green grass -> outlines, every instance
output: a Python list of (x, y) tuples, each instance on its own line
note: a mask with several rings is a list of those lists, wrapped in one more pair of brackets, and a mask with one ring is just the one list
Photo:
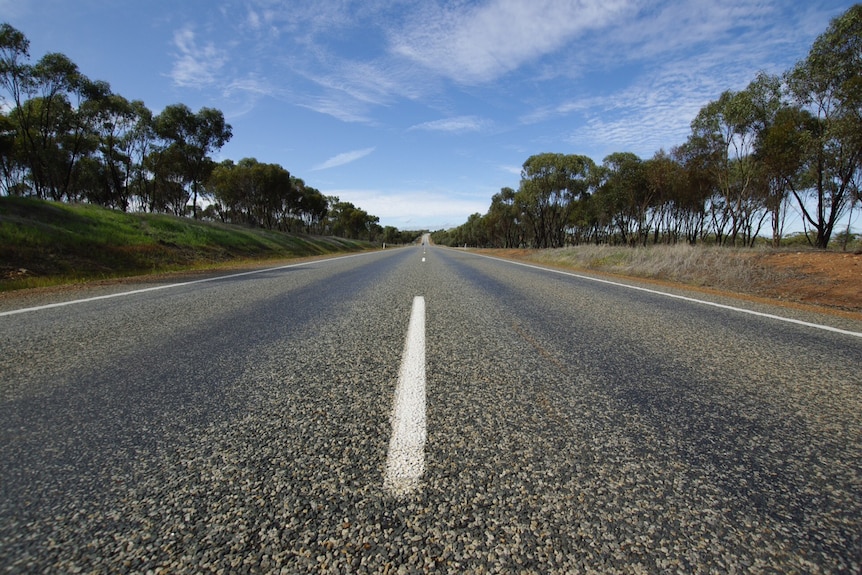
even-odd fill
[(286, 259), (368, 249), (369, 243), (328, 237), (304, 236), (157, 214), (124, 213), (89, 205), (75, 205), (20, 198), (0, 197), (0, 291), (161, 272), (206, 268), (252, 260)]

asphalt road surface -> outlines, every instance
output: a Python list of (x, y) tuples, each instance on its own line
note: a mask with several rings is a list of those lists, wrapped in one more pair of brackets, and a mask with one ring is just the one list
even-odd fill
[(711, 302), (786, 317), (795, 322), (450, 250), (420, 245), (174, 285), (162, 280), (0, 300), (0, 571), (14, 573), (859, 573), (862, 568), (862, 323), (729, 300)]

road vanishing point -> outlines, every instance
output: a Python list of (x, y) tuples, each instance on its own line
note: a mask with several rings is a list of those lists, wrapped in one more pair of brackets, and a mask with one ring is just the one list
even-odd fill
[(860, 573), (862, 569), (862, 321), (509, 262), (464, 251), (421, 245), (177, 281), (157, 278), (0, 298), (0, 573)]

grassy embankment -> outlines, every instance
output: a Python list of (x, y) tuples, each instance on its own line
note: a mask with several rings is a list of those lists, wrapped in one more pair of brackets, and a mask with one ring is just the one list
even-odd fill
[(19, 198), (1, 197), (0, 202), (0, 291), (54, 285), (91, 280), (184, 270), (204, 269), (258, 260), (286, 259), (368, 249), (369, 243), (337, 238), (296, 235), (157, 214), (123, 213), (89, 205), (73, 205)]

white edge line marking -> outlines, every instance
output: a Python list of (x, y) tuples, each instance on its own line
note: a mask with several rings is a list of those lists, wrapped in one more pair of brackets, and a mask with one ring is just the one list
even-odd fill
[(800, 320), (718, 303), (632, 285), (574, 273), (536, 265), (469, 252), (464, 252), (477, 257), (482, 257), (502, 262), (573, 277), (577, 278), (659, 295), (686, 301), (771, 319), (852, 336), (862, 338), (862, 332), (857, 332), (820, 324), (812, 323)]
[(408, 494), (417, 488), (425, 467), (424, 458), (424, 448), (426, 440), (425, 329), (425, 301), (423, 296), (415, 296), (413, 303), (394, 401), (394, 406), (391, 420), (392, 430), (387, 457), (384, 481), (384, 489), (397, 496)]
[(327, 262), (370, 254), (362, 253), (329, 258), (319, 259), (269, 268), (255, 270), (226, 275), (215, 276), (201, 279), (163, 285), (85, 298), (60, 302), (38, 306), (0, 312), (0, 317), (83, 303), (138, 294), (208, 282), (245, 276), (303, 266), (315, 263)]

